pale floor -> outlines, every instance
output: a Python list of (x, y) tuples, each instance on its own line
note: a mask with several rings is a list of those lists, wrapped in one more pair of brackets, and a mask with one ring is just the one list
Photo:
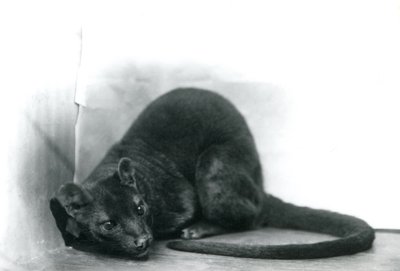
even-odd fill
[[(165, 241), (154, 244), (150, 258), (146, 261), (136, 261), (112, 258), (83, 252), (68, 248), (64, 248), (49, 252), (47, 256), (35, 260), (24, 266), (28, 270), (109, 270), (115, 271), (132, 270), (144, 271), (149, 270), (177, 271), (184, 270), (196, 271), (205, 270), (310, 270), (320, 271), (329, 270), (353, 270), (400, 271), (400, 233), (378, 232), (374, 247), (369, 251), (350, 256), (344, 256), (326, 259), (306, 260), (271, 260), (238, 258), (190, 253), (174, 251), (165, 247)], [(255, 231), (208, 238), (233, 242), (243, 242), (277, 244), (300, 242), (312, 242), (330, 239), (328, 236), (304, 232), (269, 228)]]

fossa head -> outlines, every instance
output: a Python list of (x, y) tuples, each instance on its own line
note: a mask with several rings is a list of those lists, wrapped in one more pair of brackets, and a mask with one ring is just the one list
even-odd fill
[(138, 188), (137, 182), (141, 180), (135, 172), (132, 161), (128, 158), (122, 158), (113, 174), (96, 181), (94, 185), (87, 187), (72, 183), (61, 186), (55, 197), (51, 201), (51, 210), (67, 245), (72, 245), (80, 242), (84, 243), (96, 251), (101, 251), (114, 254), (136, 258), (147, 257), (149, 248), (153, 238), (151, 228), (151, 216), (149, 208)]

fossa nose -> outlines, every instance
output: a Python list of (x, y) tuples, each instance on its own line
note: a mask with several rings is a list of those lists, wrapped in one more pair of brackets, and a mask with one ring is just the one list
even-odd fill
[(138, 238), (133, 242), (136, 249), (140, 251), (144, 250), (148, 248), (152, 242), (153, 238), (151, 236), (147, 235), (144, 235)]

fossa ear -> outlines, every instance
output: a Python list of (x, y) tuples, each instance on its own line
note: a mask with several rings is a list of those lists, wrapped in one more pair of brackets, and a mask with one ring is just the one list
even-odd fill
[(79, 237), (80, 233), (80, 229), (78, 224), (75, 218), (77, 214), (81, 211), (82, 207), (88, 204), (92, 199), (89, 193), (80, 186), (76, 184), (70, 183), (61, 186), (59, 190), (56, 194), (50, 201), (50, 209), (56, 221), (56, 224), (61, 233), (65, 243), (67, 246), (71, 245), (75, 239)]
[(135, 171), (132, 160), (128, 158), (125, 157), (120, 159), (118, 166), (118, 174), (122, 185), (126, 185), (137, 189), (137, 187), (135, 175)]
[(65, 209), (68, 215), (72, 217), (76, 217), (76, 215), (80, 212), (82, 207), (83, 207), (92, 201), (91, 195), (83, 188), (79, 184), (69, 183), (68, 184), (62, 185), (59, 190), (56, 194), (56, 198)]

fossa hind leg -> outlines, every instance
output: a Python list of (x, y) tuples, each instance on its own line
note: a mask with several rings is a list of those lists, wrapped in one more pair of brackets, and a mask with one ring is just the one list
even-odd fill
[(257, 223), (257, 219), (261, 210), (263, 189), (259, 164), (257, 155), (253, 149), (249, 149), (247, 145), (232, 143), (221, 145), (212, 146), (201, 154), (197, 164), (196, 179), (196, 187), (199, 198), (202, 211), (203, 220), (192, 225), (183, 231), (182, 237), (187, 239), (198, 238), (213, 235), (220, 234), (231, 231), (247, 229), (254, 227)]

